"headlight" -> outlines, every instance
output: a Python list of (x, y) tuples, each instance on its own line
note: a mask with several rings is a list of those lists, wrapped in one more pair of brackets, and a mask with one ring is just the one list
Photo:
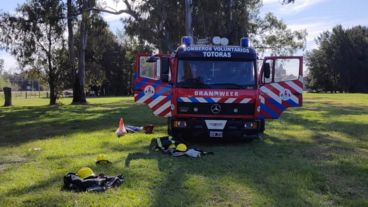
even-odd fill
[(257, 127), (257, 123), (255, 122), (247, 122), (244, 124), (244, 128), (249, 129), (256, 129)]
[(187, 125), (186, 121), (174, 121), (173, 126), (173, 127), (178, 128), (183, 128), (187, 127)]

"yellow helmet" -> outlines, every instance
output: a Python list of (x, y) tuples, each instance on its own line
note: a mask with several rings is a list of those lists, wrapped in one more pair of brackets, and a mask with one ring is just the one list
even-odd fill
[(96, 162), (97, 164), (102, 163), (110, 163), (110, 161), (108, 160), (106, 155), (104, 154), (99, 154), (96, 159)]
[(185, 144), (181, 143), (177, 145), (176, 148), (177, 151), (183, 152), (187, 151), (187, 146)]
[(76, 174), (78, 176), (82, 178), (83, 179), (84, 179), (91, 176), (95, 176), (95, 175), (91, 168), (87, 167), (82, 167), (81, 170), (80, 168)]

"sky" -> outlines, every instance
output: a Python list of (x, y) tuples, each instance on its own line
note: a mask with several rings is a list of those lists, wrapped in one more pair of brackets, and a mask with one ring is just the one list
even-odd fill
[[(306, 46), (306, 50), (297, 52), (301, 55), (307, 51), (317, 48), (315, 41), (314, 41), (322, 32), (330, 30), (336, 25), (340, 24), (345, 28), (349, 28), (358, 25), (368, 26), (368, 1), (366, 0), (353, 0), (349, 1), (343, 0), (295, 0), (295, 3), (286, 5), (281, 4), (282, 0), (263, 0), (263, 6), (261, 9), (261, 15), (271, 12), (285, 23), (290, 29), (295, 30), (306, 29), (308, 33)], [(123, 25), (119, 19), (125, 15), (119, 15), (105, 14), (104, 19), (109, 23), (111, 31), (116, 32), (123, 29)], [(0, 51), (0, 58), (5, 61), (4, 67), (6, 71), (13, 72), (17, 72), (17, 64), (15, 59), (9, 54), (4, 51)], [(26, 0), (0, 0), (0, 11), (13, 12), (18, 5), (24, 3)], [(123, 8), (123, 4), (116, 4), (114, 0), (105, 0), (106, 4), (104, 5), (118, 10)]]

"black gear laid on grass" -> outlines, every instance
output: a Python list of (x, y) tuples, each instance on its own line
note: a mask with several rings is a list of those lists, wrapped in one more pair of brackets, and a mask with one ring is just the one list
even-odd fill
[(64, 176), (64, 183), (63, 190), (69, 190), (78, 192), (82, 192), (86, 191), (91, 192), (103, 192), (110, 188), (117, 187), (121, 185), (124, 181), (124, 177), (122, 175), (114, 176), (107, 176), (103, 174), (101, 174), (97, 176), (91, 176), (84, 179), (78, 176), (74, 173), (68, 173), (68, 174)]

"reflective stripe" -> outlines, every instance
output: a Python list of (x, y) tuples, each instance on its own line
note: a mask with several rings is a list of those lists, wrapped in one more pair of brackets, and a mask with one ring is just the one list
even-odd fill
[(194, 103), (247, 103), (251, 101), (251, 98), (221, 98), (199, 97), (190, 96), (186, 97), (179, 97), (177, 98), (177, 102)]
[(159, 148), (163, 149), (161, 141), (158, 137), (156, 140), (156, 141)]
[(297, 85), (292, 81), (286, 81), (285, 83), (298, 92), (298, 93), (302, 93), (303, 91), (303, 89)]
[(279, 103), (282, 103), (281, 99), (278, 95), (274, 94), (271, 90), (265, 87), (261, 87), (261, 91), (263, 92), (272, 98)]
[(161, 101), (165, 98), (167, 97), (164, 96), (160, 96), (148, 104), (150, 108), (152, 108)]
[(237, 99), (235, 98), (229, 98), (224, 102), (227, 103), (232, 103)]
[(169, 108), (171, 104), (170, 102), (166, 102), (166, 103), (156, 110), (154, 112), (155, 115), (158, 115), (159, 114), (167, 108)]
[(240, 103), (247, 103), (252, 99), (248, 98), (245, 98), (241, 100)]

